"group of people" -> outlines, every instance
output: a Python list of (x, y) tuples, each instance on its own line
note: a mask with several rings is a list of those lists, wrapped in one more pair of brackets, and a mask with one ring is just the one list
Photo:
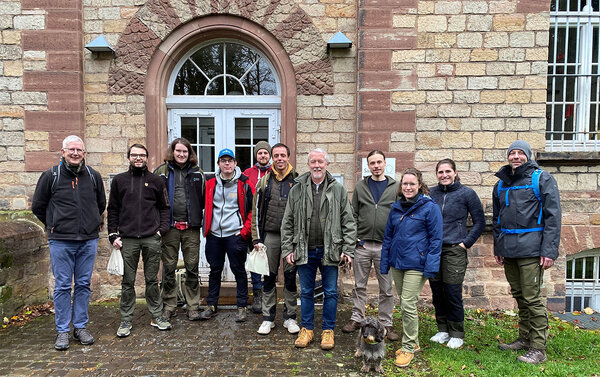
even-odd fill
[[(253, 312), (262, 313), (263, 320), (257, 332), (267, 336), (275, 326), (277, 295), (276, 284), (279, 268), (283, 262), (284, 289), (283, 326), (296, 337), (295, 347), (306, 348), (314, 339), (314, 296), (319, 269), (323, 294), (321, 349), (333, 349), (338, 297), (338, 267), (352, 265), (355, 279), (352, 315), (341, 331), (348, 333), (358, 330), (364, 317), (370, 271), (374, 265), (379, 287), (378, 315), (390, 341), (401, 339), (393, 330), (394, 284), (399, 298), (402, 317), (401, 347), (396, 352), (396, 366), (407, 367), (419, 349), (417, 301), (427, 279), (432, 289), (438, 331), (430, 341), (446, 343), (449, 349), (460, 348), (464, 342), (463, 282), (468, 264), (468, 251), (485, 229), (483, 205), (474, 190), (461, 184), (455, 162), (447, 158), (436, 163), (437, 186), (429, 190), (420, 171), (411, 167), (402, 173), (400, 183), (385, 174), (385, 153), (377, 150), (368, 153), (367, 164), (371, 174), (357, 183), (351, 202), (345, 188), (327, 171), (330, 161), (327, 152), (318, 148), (308, 153), (308, 172), (299, 176), (290, 162), (291, 151), (286, 145), (258, 142), (254, 149), (256, 164), (242, 173), (232, 150), (220, 150), (215, 175), (204, 174), (198, 167), (198, 159), (190, 143), (182, 137), (172, 141), (163, 163), (152, 174), (147, 168), (148, 150), (141, 144), (133, 144), (127, 152), (130, 168), (112, 179), (108, 204), (108, 238), (112, 246), (122, 251), (124, 266), (120, 306), (121, 320), (116, 336), (130, 336), (135, 300), (135, 279), (140, 253), (143, 259), (147, 306), (152, 318), (151, 325), (168, 331), (177, 306), (176, 271), (180, 248), (185, 266), (185, 284), (182, 290), (189, 320), (208, 320), (217, 313), (225, 255), (236, 281), (236, 322), (246, 321), (249, 295), (245, 263), (248, 250), (266, 247), (270, 274), (252, 276)], [(558, 255), (561, 221), (560, 202), (556, 180), (531, 160), (532, 150), (526, 142), (518, 140), (507, 151), (508, 164), (496, 174), (499, 179), (493, 191), (494, 255), (497, 263), (503, 266), (519, 309), (519, 337), (513, 343), (500, 343), (501, 350), (528, 350), (517, 359), (530, 363), (544, 362), (548, 324), (546, 306), (540, 294), (544, 270), (552, 266)], [(46, 225), (55, 284), (54, 297), (58, 351), (69, 348), (70, 323), (74, 328), (74, 338), (87, 345), (95, 340), (87, 329), (91, 277), (106, 200), (101, 175), (85, 164), (85, 147), (81, 138), (69, 135), (63, 142), (61, 163), (43, 173), (37, 184), (31, 210)], [(210, 266), (207, 308), (200, 312), (198, 271), (201, 229), (206, 240), (206, 258)], [(296, 322), (297, 275), (300, 283), (301, 323)], [(159, 288), (158, 273), (161, 260), (163, 275)]]

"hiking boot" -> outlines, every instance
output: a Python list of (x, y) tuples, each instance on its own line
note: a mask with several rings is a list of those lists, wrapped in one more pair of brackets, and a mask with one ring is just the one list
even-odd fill
[(464, 343), (463, 339), (461, 338), (457, 338), (451, 337), (447, 344), (447, 347), (452, 349), (456, 349), (462, 347)]
[[(421, 349), (419, 345), (416, 345), (414, 349), (414, 353), (422, 352), (421, 351)], [(403, 352), (401, 348), (399, 349), (395, 352), (395, 354), (396, 356), (401, 355), (399, 354)]]
[(547, 359), (545, 350), (530, 348), (528, 352), (521, 356), (517, 357), (517, 360), (523, 362), (533, 364), (537, 364), (545, 362)]
[(237, 309), (237, 313), (235, 318), (235, 322), (245, 322), (247, 318), (247, 308), (245, 307), (238, 307)]
[(299, 348), (303, 348), (307, 347), (309, 343), (313, 342), (314, 335), (313, 330), (309, 330), (303, 327), (304, 328), (301, 328), (300, 332), (295, 342), (295, 347)]
[(283, 324), (283, 327), (287, 329), (290, 334), (295, 334), (299, 332), (301, 330), (300, 329), (295, 319), (291, 318), (289, 318), (285, 320)]
[(446, 342), (451, 339), (450, 338), (449, 333), (445, 332), (439, 332), (430, 338), (430, 341), (435, 342), (442, 344)]
[(396, 341), (400, 338), (399, 337), (394, 331), (393, 326), (389, 326), (387, 327), (386, 328), (386, 332), (387, 330), (386, 336), (389, 341)]
[(410, 363), (414, 357), (414, 353), (412, 353), (404, 351), (400, 351), (400, 352), (396, 357), (395, 361), (395, 365), (399, 367), (407, 367)]
[(334, 331), (332, 330), (323, 330), (322, 332), (321, 347), (322, 350), (329, 350), (334, 348)]
[(342, 329), (342, 332), (346, 333), (350, 333), (355, 331), (359, 329), (360, 327), (359, 323), (353, 320), (351, 320), (345, 324)]
[(117, 336), (121, 338), (129, 336), (132, 328), (132, 325), (130, 321), (122, 321), (117, 331)]
[(254, 313), (258, 314), (262, 313), (262, 290), (253, 290), (253, 299), (251, 308)]
[(90, 332), (85, 328), (81, 328), (77, 329), (77, 327), (74, 331), (74, 338), (78, 340), (79, 340), (82, 345), (90, 345), (94, 343), (94, 339)]
[(164, 309), (162, 313), (162, 317), (167, 318), (165, 319), (170, 320), (171, 318), (176, 316), (176, 315), (175, 311), (168, 309)]
[(200, 319), (203, 320), (207, 320), (213, 317), (217, 312), (216, 307), (211, 305), (209, 305), (205, 310), (200, 313)]
[(69, 332), (65, 332), (61, 333), (58, 333), (56, 339), (54, 347), (57, 350), (65, 350), (69, 348)]
[(151, 320), (151, 326), (155, 327), (162, 331), (169, 330), (172, 328), (171, 323), (165, 318), (161, 316), (162, 317), (158, 317)]
[(196, 321), (200, 319), (201, 318), (199, 310), (188, 310), (187, 313), (188, 320), (192, 321)]
[(500, 350), (517, 350), (528, 349), (530, 345), (530, 344), (529, 340), (518, 338), (518, 339), (514, 341), (511, 343), (500, 343), (498, 346)]
[(262, 335), (266, 335), (270, 333), (273, 328), (275, 327), (275, 323), (271, 321), (263, 321), (257, 332)]

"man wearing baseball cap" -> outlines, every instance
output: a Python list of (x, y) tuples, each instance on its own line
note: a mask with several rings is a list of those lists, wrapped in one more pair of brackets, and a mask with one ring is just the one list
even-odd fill
[(502, 167), (496, 174), (499, 179), (493, 189), (493, 214), (494, 254), (496, 262), (504, 267), (505, 275), (510, 285), (512, 296), (516, 299), (519, 310), (519, 336), (513, 343), (499, 343), (500, 350), (528, 350), (525, 354), (518, 357), (519, 361), (534, 364), (546, 361), (546, 345), (548, 329), (547, 309), (541, 293), (544, 271), (552, 266), (558, 255), (561, 226), (561, 211), (559, 191), (555, 179), (547, 172), (540, 169), (536, 162), (532, 160), (532, 151), (528, 143), (517, 139), (507, 150), (508, 164)]
[(218, 169), (214, 176), (207, 176), (205, 198), (204, 236), (206, 240), (206, 258), (210, 266), (208, 296), (206, 300), (208, 307), (200, 315), (200, 319), (207, 320), (216, 314), (221, 284), (221, 276), (224, 268), (225, 256), (227, 255), (231, 270), (235, 277), (237, 288), (236, 300), (237, 308), (236, 322), (244, 322), (247, 316), (246, 312), (248, 297), (247, 274), (245, 268), (246, 257), (251, 239), (251, 211), (253, 195), (246, 176), (242, 175), (232, 150), (227, 148), (219, 151), (217, 163)]

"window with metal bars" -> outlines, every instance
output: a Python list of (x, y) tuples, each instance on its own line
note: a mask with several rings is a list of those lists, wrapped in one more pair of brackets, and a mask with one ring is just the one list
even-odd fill
[(547, 106), (546, 147), (547, 151), (600, 151), (600, 130), (599, 126), (600, 112), (600, 88), (598, 84), (600, 53), (600, 16), (598, 0), (552, 0), (550, 15)]
[(585, 307), (590, 307), (596, 311), (600, 311), (600, 249), (594, 249), (581, 252), (577, 254), (567, 257), (565, 296), (566, 311), (582, 311)]

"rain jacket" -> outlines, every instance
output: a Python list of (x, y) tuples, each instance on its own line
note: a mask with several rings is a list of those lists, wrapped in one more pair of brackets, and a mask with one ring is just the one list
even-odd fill
[[(546, 171), (542, 171), (539, 180), (539, 187), (541, 202), (537, 199), (532, 188), (520, 189), (511, 189), (498, 194), (498, 183), (494, 186), (493, 197), (493, 217), (494, 255), (510, 258), (524, 258), (544, 256), (556, 260), (558, 255), (561, 227), (561, 211), (560, 198), (557, 184), (554, 178)], [(495, 175), (503, 182), (503, 188), (510, 187), (532, 185), (532, 175), (539, 167), (535, 161), (528, 161), (516, 169), (513, 176), (511, 165), (504, 165)], [(506, 233), (501, 229), (533, 229), (543, 227), (542, 231), (532, 231), (520, 233)], [(537, 224), (541, 208), (542, 212), (541, 223)]]
[[(346, 189), (331, 176), (328, 171), (325, 178), (327, 185), (322, 196), (321, 211), (324, 239), (324, 256), (322, 261), (323, 265), (339, 265), (341, 252), (353, 258), (354, 253), (356, 234), (356, 226)], [(313, 205), (312, 200), (311, 175), (307, 172), (295, 179), (297, 183), (290, 192), (281, 228), (281, 243), (282, 257), (284, 258), (293, 252), (296, 265), (306, 264), (308, 260), (308, 244), (311, 210)], [(327, 200), (327, 206), (324, 205)]]
[(381, 255), (380, 268), (382, 274), (388, 274), (390, 266), (400, 270), (414, 270), (423, 272), (423, 277), (434, 278), (439, 269), (443, 231), (443, 222), (439, 206), (428, 196), (420, 194), (416, 202), (409, 209), (404, 210), (399, 200), (393, 204), (386, 226)]

